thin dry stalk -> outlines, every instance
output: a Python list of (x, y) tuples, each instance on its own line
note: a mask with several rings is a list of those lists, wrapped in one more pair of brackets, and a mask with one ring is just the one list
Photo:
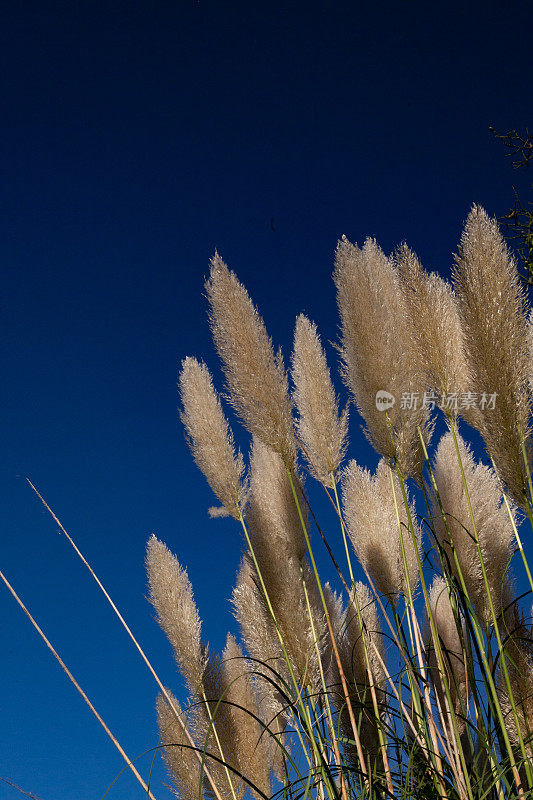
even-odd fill
[[(27, 482), (67, 539), (82, 562), (86, 567), (100, 589), (146, 665), (177, 720), (183, 727), (183, 732), (192, 748), (197, 748), (186, 724), (182, 718), (178, 710), (174, 705), (171, 696), (155, 671), (152, 665), (119, 610), (89, 563), (78, 548), (74, 541), (56, 515), (30, 480), (26, 478)], [(217, 800), (222, 800), (220, 793), (208, 767), (204, 765), (204, 773)], [(202, 762), (202, 755), (197, 751), (197, 758)]]
[(71, 682), (104, 730), (124, 760), (126, 764), (151, 800), (155, 800), (155, 797), (129, 757), (87, 696), (57, 652), (33, 617), (16, 592), (3, 573), (0, 570), (0, 577), (45, 644), (59, 664)]

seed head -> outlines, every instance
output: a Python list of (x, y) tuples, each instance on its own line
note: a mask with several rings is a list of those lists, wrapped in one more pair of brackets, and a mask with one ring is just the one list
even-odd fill
[(502, 237), (496, 222), (479, 206), (474, 205), (467, 219), (462, 236), (453, 276), (471, 372), (471, 388), (479, 398), (495, 395), (494, 409), (488, 401), (481, 405), (477, 426), (483, 436), (489, 453), (511, 497), (521, 506), (525, 503), (524, 495), (527, 479), (522, 452), (522, 437), (527, 441), (530, 435), (531, 395), (528, 382), (529, 364), (526, 300), (515, 263)]
[[(365, 432), (376, 451), (391, 461), (397, 461), (404, 477), (412, 476), (419, 479), (424, 462), (418, 428), (426, 440), (430, 440), (429, 411), (418, 401), (416, 409), (402, 407), (404, 397), (422, 398), (425, 386), (424, 377), (413, 348), (406, 306), (395, 265), (385, 255), (374, 240), (368, 238), (362, 248), (352, 245), (344, 237), (337, 246), (334, 277), (341, 320), (341, 352), (343, 377), (366, 424)], [(394, 404), (384, 411), (376, 407), (378, 393), (384, 391), (393, 396)]]
[(419, 578), (417, 554), (421, 545), (421, 531), (417, 524), (414, 506), (409, 504), (410, 517), (414, 532), (414, 540), (409, 528), (409, 521), (398, 477), (382, 458), (379, 463), (375, 474), (358, 466), (354, 460), (350, 461), (343, 476), (344, 513), (350, 537), (357, 555), (363, 566), (370, 574), (381, 592), (396, 603), (400, 594), (407, 594), (407, 580), (413, 593)]
[[(224, 514), (239, 518), (239, 510), (244, 508), (246, 496), (246, 488), (243, 482), (244, 464), (241, 453), (235, 450), (233, 436), (223, 412), (220, 401), (214, 388), (211, 376), (207, 367), (192, 357), (183, 360), (179, 378), (181, 400), (183, 409), (180, 415), (185, 429), (187, 440), (196, 463), (206, 478), (213, 491), (221, 503)], [(216, 515), (221, 516), (220, 510), (215, 511)]]
[[(435, 392), (440, 397), (448, 397), (454, 393), (461, 394), (470, 390), (470, 372), (467, 362), (464, 344), (464, 338), (455, 295), (452, 286), (435, 273), (428, 274), (423, 268), (416, 254), (403, 244), (396, 251), (395, 260), (401, 280), (401, 284), (411, 323), (412, 343), (420, 365), (424, 373), (427, 389)], [(467, 417), (473, 413), (475, 405), (463, 409), (458, 402), (457, 410), (451, 407), (452, 414), (458, 412)]]
[[(459, 574), (454, 555), (454, 551), (472, 604), (481, 620), (488, 626), (493, 623), (475, 537), (477, 536), (485, 568), (492, 601), (497, 615), (506, 607), (509, 597), (510, 585), (509, 562), (513, 553), (514, 539), (513, 526), (503, 501), (498, 480), (492, 469), (475, 461), (471, 452), (462, 438), (456, 433), (460, 457), (460, 463), (453, 435), (450, 431), (442, 437), (437, 449), (434, 465), (434, 474), (444, 515), (436, 497), (432, 501), (432, 510), (436, 535), (444, 548), (450, 565), (455, 574)], [(459, 462), (463, 469), (468, 495), (465, 490)]]
[(292, 376), (295, 387), (294, 396), (295, 404), (299, 415), (297, 423), (298, 435), (304, 446), (304, 454), (310, 466), (311, 472), (321, 482), (329, 486), (332, 482), (332, 475), (336, 474), (345, 455), (348, 429), (347, 409), (339, 416), (338, 403), (316, 326), (303, 314), (297, 318), (295, 330), (292, 363)]
[[(443, 578), (437, 576), (433, 581), (429, 594), (430, 610), (435, 621), (441, 651), (446, 680), (459, 733), (464, 732), (466, 725), (465, 720), (468, 696), (467, 683), (467, 674), (464, 648), (458, 626), (463, 623), (455, 616), (446, 584)], [(446, 709), (446, 694), (444, 680), (441, 670), (437, 651), (431, 635), (429, 619), (426, 626), (425, 639), (430, 678), (435, 688), (449, 733), (453, 736), (453, 726), (450, 713)]]
[(158, 622), (170, 641), (179, 668), (191, 692), (195, 693), (201, 685), (208, 661), (208, 654), (201, 641), (201, 623), (195, 603), (191, 585), (186, 571), (165, 545), (152, 535), (148, 542), (146, 556), (149, 590), (149, 598), (156, 611)]
[(287, 377), (280, 351), (275, 356), (271, 340), (267, 333), (264, 323), (247, 292), (234, 273), (230, 271), (219, 255), (215, 254), (211, 261), (211, 272), (206, 287), (210, 310), (210, 322), (215, 345), (222, 362), (231, 403), (248, 431), (281, 455), (284, 461), (292, 466), (296, 456), (292, 415), (292, 406), (289, 395)]

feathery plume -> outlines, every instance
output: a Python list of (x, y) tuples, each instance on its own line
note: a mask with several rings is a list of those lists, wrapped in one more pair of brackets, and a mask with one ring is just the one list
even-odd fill
[(156, 611), (158, 622), (170, 641), (176, 661), (190, 691), (195, 693), (201, 685), (208, 661), (207, 652), (201, 641), (201, 623), (194, 600), (192, 588), (186, 571), (165, 545), (152, 535), (148, 541), (146, 559), (149, 588), (149, 599)]
[[(430, 588), (429, 597), (430, 609), (435, 622), (444, 664), (445, 675), (459, 734), (463, 733), (466, 726), (465, 715), (468, 697), (466, 665), (461, 638), (446, 584), (443, 578), (436, 576)], [(430, 678), (436, 690), (450, 737), (454, 736), (451, 715), (446, 710), (446, 696), (443, 677), (441, 673), (437, 652), (432, 638), (428, 619), (425, 634), (426, 649)]]
[[(236, 452), (233, 437), (225, 417), (208, 368), (193, 358), (189, 357), (184, 359), (179, 377), (180, 392), (183, 409), (180, 416), (185, 429), (187, 440), (196, 463), (206, 478), (211, 488), (221, 503), (225, 514), (239, 519), (239, 512), (237, 506), (242, 510), (245, 503), (246, 488), (243, 484), (244, 464), (241, 452)], [(215, 509), (211, 516), (221, 516), (221, 509)]]
[(250, 656), (256, 661), (268, 665), (272, 670), (284, 673), (283, 666), (283, 654), (272, 619), (266, 607), (261, 590), (258, 586), (259, 580), (248, 556), (244, 556), (241, 563), (236, 582), (232, 595), (232, 604), (235, 616), (239, 624), (243, 641)]
[(228, 633), (226, 646), (222, 656), (225, 688), (224, 699), (232, 719), (235, 736), (233, 744), (239, 771), (268, 797), (271, 793), (270, 771), (272, 743), (269, 735), (259, 721), (259, 708), (254, 683), (250, 674), (248, 662), (244, 658), (242, 650), (233, 637)]
[[(341, 601), (330, 589), (326, 594), (326, 602), (338, 648), (342, 669), (348, 686), (349, 696), (356, 719), (360, 721), (360, 735), (362, 746), (374, 756), (377, 754), (379, 737), (370, 687), (372, 681), (375, 690), (380, 716), (385, 713), (384, 696), (385, 673), (376, 649), (384, 662), (385, 656), (383, 641), (378, 619), (376, 605), (367, 587), (358, 581), (350, 595), (350, 601), (346, 610)], [(341, 713), (341, 727), (348, 740), (353, 737), (346, 701), (341, 686), (340, 674), (336, 660), (332, 658), (330, 670), (333, 698)], [(347, 746), (347, 755), (350, 761), (356, 760), (355, 748)], [(360, 617), (356, 610), (359, 605)]]
[(527, 363), (528, 369), (528, 380), (530, 393), (533, 397), (533, 310), (531, 310), (528, 317), (527, 332), (528, 361)]
[[(209, 793), (205, 791), (199, 794), (202, 776), (200, 762), (197, 755), (185, 739), (182, 727), (178, 721), (174, 712), (170, 707), (167, 700), (160, 694), (157, 699), (156, 705), (158, 726), (163, 747), (163, 757), (170, 776), (176, 788), (179, 797), (183, 800), (198, 800)], [(184, 716), (176, 698), (169, 692), (173, 704), (180, 716)], [(204, 776), (203, 782), (205, 786), (206, 781)]]
[[(337, 245), (334, 277), (341, 320), (341, 352), (343, 377), (366, 424), (365, 433), (376, 451), (391, 461), (397, 460), (404, 477), (418, 477), (423, 467), (424, 458), (417, 427), (428, 441), (430, 436), (429, 411), (421, 402), (410, 408), (410, 397), (422, 399), (425, 383), (412, 346), (407, 313), (398, 275), (392, 262), (385, 255), (373, 239), (367, 239), (362, 248), (353, 245), (344, 237)], [(381, 392), (388, 392), (394, 398), (384, 411), (376, 406)], [(404, 398), (408, 398), (407, 407), (402, 407)]]
[[(344, 608), (341, 598), (336, 598), (335, 594), (330, 590), (329, 595), (333, 597), (334, 605), (328, 605), (328, 611), (333, 610), (333, 615), (330, 614), (333, 630), (336, 635), (341, 663), (347, 680), (361, 684), (368, 683), (369, 677), (364, 652), (365, 641), (372, 676), (376, 686), (382, 686), (385, 680), (385, 676), (382, 665), (371, 642), (375, 644), (384, 661), (385, 657), (383, 641), (380, 629), (376, 604), (367, 586), (361, 582), (355, 582), (355, 594), (351, 591), (348, 607)], [(356, 599), (360, 609), (362, 628), (360, 622), (356, 607)]]
[[(250, 466), (250, 498), (246, 518), (253, 550), (288, 653), (297, 676), (311, 682), (316, 679), (318, 665), (316, 659), (315, 642), (309, 617), (303, 581), (311, 604), (316, 635), (324, 631), (324, 619), (315, 579), (305, 558), (306, 544), (288, 476), (280, 456), (259, 441), (254, 441)], [(305, 517), (305, 505), (300, 492), (298, 475), (294, 474), (293, 481), (300, 496), (300, 506)]]
[[(434, 391), (441, 397), (447, 397), (466, 392), (470, 389), (470, 372), (467, 362), (464, 343), (464, 338), (455, 294), (451, 285), (434, 272), (428, 274), (422, 266), (417, 256), (406, 244), (402, 244), (394, 254), (411, 323), (412, 341), (419, 362), (424, 373), (427, 388)], [(450, 412), (458, 412), (465, 416), (471, 415), (475, 407), (463, 408), (458, 404), (457, 408), (451, 407)]]
[(481, 620), (488, 626), (493, 623), (475, 539), (468, 501), (469, 497), (473, 517), (496, 615), (499, 615), (508, 602), (510, 587), (510, 580), (507, 569), (513, 552), (514, 538), (513, 527), (502, 497), (497, 477), (491, 469), (480, 463), (476, 463), (464, 440), (457, 434), (457, 442), (468, 493), (468, 498), (465, 491), (453, 434), (449, 431), (440, 440), (434, 461), (434, 474), (444, 514), (444, 519), (436, 498), (432, 498), (432, 510), (436, 534), (447, 555), (452, 570), (457, 574), (457, 570), (451, 549), (452, 542), (471, 602)]
[[(343, 476), (343, 493), (344, 511), (348, 532), (359, 560), (372, 577), (380, 591), (396, 603), (400, 594), (407, 594), (407, 578), (413, 593), (419, 580), (417, 553), (421, 546), (421, 531), (415, 520), (416, 514), (414, 507), (410, 502), (409, 508), (415, 536), (416, 546), (409, 528), (409, 521), (398, 476), (383, 459), (379, 463), (375, 474), (360, 467), (353, 459), (348, 465)], [(394, 486), (394, 494), (391, 482), (391, 473)]]
[[(523, 506), (526, 477), (521, 445), (521, 435), (527, 440), (530, 435), (531, 394), (528, 385), (528, 354), (526, 301), (515, 263), (500, 233), (497, 223), (479, 206), (474, 205), (467, 219), (462, 236), (453, 276), (469, 361), (472, 371), (471, 390), (486, 401), (480, 405), (481, 415), (478, 425), (490, 455), (510, 495), (518, 504)], [(486, 399), (495, 395), (494, 409)]]
[[(527, 757), (533, 760), (533, 631), (525, 622), (514, 603), (506, 613), (506, 621), (509, 636), (505, 644), (506, 665), (521, 736), (525, 745)], [(505, 680), (502, 667), (500, 664), (496, 674), (498, 695), (504, 717), (504, 721), (510, 742), (517, 750), (519, 746), (519, 737), (508, 689)]]
[(297, 430), (304, 447), (304, 454), (309, 463), (312, 474), (325, 485), (332, 486), (332, 476), (337, 473), (346, 451), (348, 427), (347, 409), (339, 416), (338, 403), (316, 326), (304, 314), (297, 316), (294, 338), (294, 346), (292, 358), (292, 373), (295, 389), (293, 397), (298, 411)]
[[(293, 557), (299, 562), (306, 553), (307, 546), (291, 485), (281, 456), (259, 440), (254, 440), (250, 458), (250, 504), (245, 517), (252, 527), (251, 533), (254, 548), (273, 550), (275, 558)], [(303, 497), (301, 482), (297, 472), (292, 472), (292, 479), (296, 489), (299, 504), (304, 516), (306, 507)], [(260, 560), (260, 565), (263, 570), (263, 565)]]
[[(224, 678), (221, 660), (210, 653), (200, 640), (201, 624), (193, 596), (192, 588), (186, 572), (165, 545), (152, 536), (148, 543), (146, 560), (149, 580), (150, 600), (156, 609), (158, 621), (171, 643), (178, 666), (195, 701), (195, 709), (192, 721), (196, 738), (208, 752), (217, 756), (226, 764), (235, 765), (236, 761), (235, 749), (236, 731), (227, 705), (222, 702), (224, 691)], [(213, 761), (211, 768), (216, 778), (217, 785), (222, 795), (233, 796), (234, 782), (224, 765)]]
[(239, 770), (239, 753), (238, 749), (239, 733), (228, 695), (228, 690), (223, 661), (216, 655), (210, 653), (202, 681), (202, 687), (196, 698), (197, 717), (196, 732), (199, 739), (202, 743), (208, 742), (207, 750), (221, 759), (223, 764), (217, 763), (216, 767), (217, 779), (217, 786), (228, 797), (242, 798), (246, 786), (232, 770)]
[(219, 255), (215, 254), (211, 261), (210, 277), (205, 284), (210, 307), (210, 320), (214, 343), (222, 361), (231, 403), (248, 431), (280, 454), (286, 463), (293, 466), (296, 456), (291, 402), (289, 396), (287, 375), (284, 368), (281, 352), (275, 355), (263, 321), (244, 287), (233, 272), (229, 270)]
[(268, 730), (262, 735), (269, 738), (272, 746), (271, 756), (275, 773), (279, 779), (283, 780), (283, 752), (276, 739), (287, 748), (287, 743), (283, 735), (287, 723), (286, 704), (282, 696), (273, 684), (279, 682), (279, 686), (288, 685), (290, 677), (279, 640), (270, 614), (266, 607), (264, 598), (258, 586), (259, 580), (248, 557), (244, 556), (240, 567), (232, 597), (232, 604), (248, 654), (252, 659), (255, 672), (254, 677), (259, 707), (259, 715)]

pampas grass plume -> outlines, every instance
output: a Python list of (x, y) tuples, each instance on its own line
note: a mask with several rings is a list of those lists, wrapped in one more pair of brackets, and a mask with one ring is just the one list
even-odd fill
[(149, 599), (156, 611), (158, 622), (170, 641), (176, 661), (190, 691), (195, 693), (201, 685), (208, 661), (208, 655), (201, 641), (201, 623), (194, 600), (192, 588), (185, 569), (181, 566), (176, 558), (161, 541), (152, 535), (148, 542), (146, 556), (149, 590)]
[(246, 488), (243, 482), (244, 464), (241, 452), (236, 452), (233, 437), (225, 417), (208, 368), (193, 358), (189, 357), (183, 360), (179, 378), (181, 400), (183, 409), (180, 415), (194, 460), (206, 478), (212, 490), (222, 504), (222, 509), (213, 509), (210, 516), (230, 515), (237, 519), (245, 504)]
[[(201, 777), (201, 771), (200, 762), (197, 755), (184, 738), (182, 726), (178, 721), (174, 712), (170, 707), (167, 700), (160, 694), (157, 699), (156, 706), (158, 726), (163, 747), (163, 757), (171, 777), (181, 800), (198, 800), (200, 787)], [(176, 698), (169, 692), (174, 707), (181, 717), (185, 717)], [(208, 783), (204, 776), (203, 783)]]
[(269, 729), (262, 734), (269, 739), (272, 747), (270, 752), (275, 772), (279, 779), (283, 780), (283, 756), (282, 749), (270, 735), (281, 741), (287, 722), (287, 716), (285, 712), (285, 702), (275, 686), (286, 684), (290, 677), (281, 646), (271, 617), (266, 607), (264, 598), (258, 586), (259, 580), (249, 559), (246, 555), (242, 560), (232, 597), (232, 605), (246, 649), (251, 658), (255, 673), (255, 682), (259, 707), (259, 715)]
[(466, 358), (463, 333), (455, 294), (451, 285), (434, 273), (427, 274), (416, 255), (405, 243), (397, 249), (394, 259), (398, 269), (411, 322), (412, 339), (416, 354), (422, 367), (428, 389), (436, 392), (440, 397), (467, 391), (470, 385), (470, 374)]
[(528, 384), (529, 360), (526, 300), (515, 263), (502, 237), (496, 222), (480, 206), (473, 206), (465, 224), (453, 276), (472, 376), (472, 389), (478, 396), (496, 394), (495, 409), (483, 408), (478, 426), (491, 457), (512, 498), (520, 505), (524, 505), (524, 492), (527, 480), (521, 445), (521, 435), (527, 440), (530, 434), (531, 395)]
[[(317, 663), (314, 637), (309, 616), (303, 581), (311, 604), (314, 628), (317, 635), (324, 630), (324, 621), (316, 580), (305, 557), (307, 547), (300, 519), (287, 472), (280, 456), (259, 441), (254, 441), (250, 465), (250, 497), (246, 518), (251, 542), (275, 616), (295, 672), (300, 677), (307, 674), (306, 680), (313, 681), (316, 676)], [(294, 473), (293, 478), (305, 522), (306, 512), (298, 476)]]
[[(385, 712), (384, 696), (385, 674), (382, 663), (386, 658), (383, 639), (380, 629), (376, 605), (367, 586), (361, 582), (355, 582), (355, 588), (350, 594), (348, 607), (344, 608), (343, 601), (328, 588), (326, 595), (333, 630), (336, 637), (342, 669), (347, 682), (350, 700), (356, 717), (359, 721), (359, 731), (363, 747), (375, 756), (378, 744), (377, 720), (375, 714), (370, 688), (371, 680), (374, 687), (380, 718)], [(336, 660), (332, 658), (330, 681), (334, 690), (333, 697), (341, 712), (341, 727), (348, 739), (352, 739), (353, 735), (345, 698), (341, 686), (340, 674)], [(355, 748), (351, 746), (346, 749), (349, 760), (356, 760)]]
[[(468, 697), (467, 686), (467, 674), (463, 648), (456, 618), (451, 603), (447, 587), (443, 578), (437, 575), (434, 579), (429, 592), (429, 606), (435, 622), (443, 659), (446, 680), (457, 722), (458, 732), (462, 733), (465, 728), (465, 718)], [(442, 711), (445, 715), (450, 733), (452, 736), (452, 721), (446, 712), (445, 691), (443, 677), (440, 671), (437, 653), (432, 639), (428, 620), (425, 638), (430, 677), (436, 689)]]
[[(440, 440), (435, 457), (434, 474), (445, 518), (435, 497), (432, 501), (435, 531), (448, 556), (451, 568), (457, 575), (457, 569), (450, 546), (452, 542), (470, 599), (478, 615), (485, 625), (490, 626), (492, 619), (479, 557), (474, 537), (474, 533), (468, 500), (463, 483), (457, 451), (452, 432), (447, 432)], [(457, 434), (457, 442), (479, 543), (485, 567), (492, 601), (498, 616), (508, 601), (510, 587), (508, 568), (515, 542), (513, 526), (503, 501), (498, 480), (492, 469), (475, 461), (471, 452), (462, 438)]]
[[(376, 451), (391, 462), (397, 461), (404, 477), (420, 477), (424, 459), (418, 429), (429, 440), (429, 408), (421, 408), (425, 384), (412, 344), (407, 311), (396, 268), (373, 239), (367, 239), (361, 249), (344, 238), (337, 245), (334, 277), (341, 320), (341, 352), (343, 377), (366, 424), (365, 432)], [(395, 402), (386, 413), (376, 407), (376, 394), (383, 390), (393, 395)], [(404, 394), (418, 396), (418, 409), (401, 408)]]
[[(368, 470), (361, 468), (353, 459), (348, 465), (343, 476), (343, 491), (344, 513), (349, 535), (357, 555), (363, 566), (370, 574), (381, 592), (396, 602), (400, 594), (407, 594), (407, 579), (413, 592), (419, 579), (417, 553), (421, 546), (421, 532), (415, 520), (415, 508), (410, 505), (410, 513), (414, 529), (416, 546), (409, 530), (407, 513), (404, 504), (400, 482), (396, 474), (392, 473), (394, 494), (391, 482), (391, 469), (383, 458), (374, 475)], [(403, 541), (407, 574), (405, 570), (400, 535)]]
[(263, 321), (244, 287), (217, 253), (211, 260), (211, 271), (206, 287), (210, 310), (210, 320), (214, 343), (222, 361), (231, 403), (248, 431), (280, 454), (286, 463), (293, 465), (296, 457), (291, 401), (289, 396), (288, 381), (280, 353), (275, 354)]
[[(510, 684), (521, 734), (525, 745), (528, 758), (533, 760), (533, 632), (530, 626), (526, 624), (522, 615), (514, 604), (506, 613), (507, 631), (509, 635), (506, 644), (506, 662)], [(502, 667), (500, 664), (497, 671), (497, 683), (498, 695), (504, 717), (505, 726), (510, 740), (517, 750), (519, 746), (519, 738), (509, 693), (504, 677)]]
[(232, 635), (228, 634), (225, 649), (222, 656), (224, 676), (224, 699), (228, 712), (231, 716), (235, 733), (234, 744), (237, 765), (241, 773), (269, 797), (271, 793), (270, 771), (271, 763), (272, 739), (258, 720), (260, 711), (254, 683), (242, 650)]
[(339, 416), (338, 403), (316, 326), (302, 313), (296, 320), (292, 361), (292, 375), (295, 388), (293, 395), (298, 412), (297, 431), (303, 444), (304, 454), (309, 464), (311, 472), (319, 481), (330, 486), (345, 455), (348, 429), (347, 409)]

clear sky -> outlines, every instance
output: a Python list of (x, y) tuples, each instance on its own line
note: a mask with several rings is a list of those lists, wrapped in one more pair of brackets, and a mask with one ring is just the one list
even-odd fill
[[(419, 2), (343, 3), (176, 0), (172, 2), (7, 0), (0, 10), (2, 270), (0, 310), (2, 367), (1, 529), (0, 564), (128, 752), (136, 756), (158, 744), (153, 706), (157, 688), (92, 582), (24, 481), (30, 476), (95, 567), (170, 687), (181, 692), (168, 646), (145, 599), (144, 546), (151, 531), (163, 539), (189, 569), (208, 640), (219, 650), (232, 623), (228, 602), (241, 550), (238, 533), (230, 521), (208, 521), (211, 493), (189, 457), (177, 417), (177, 369), (182, 357), (194, 354), (206, 360), (220, 380), (206, 322), (203, 282), (215, 247), (239, 275), (258, 304), (274, 340), (288, 351), (295, 315), (303, 310), (317, 322), (326, 342), (336, 339), (337, 325), (331, 272), (336, 241), (343, 233), (356, 242), (373, 234), (387, 251), (406, 238), (427, 267), (447, 274), (468, 209), (474, 201), (500, 216), (512, 204), (512, 184), (527, 187), (527, 177), (515, 174), (488, 130), (533, 127), (531, 92), (531, 2)], [(122, 767), (120, 758), (8, 594), (0, 586), (0, 774), (47, 800), (99, 799)], [(351, 454), (370, 466), (375, 463), (353, 416)], [(142, 796), (135, 782), (125, 774), (109, 794), (119, 800)], [(154, 788), (157, 798), (169, 796), (157, 767)], [(16, 797), (16, 791), (0, 784), (0, 798)], [(150, 755), (138, 761), (146, 774)]]

